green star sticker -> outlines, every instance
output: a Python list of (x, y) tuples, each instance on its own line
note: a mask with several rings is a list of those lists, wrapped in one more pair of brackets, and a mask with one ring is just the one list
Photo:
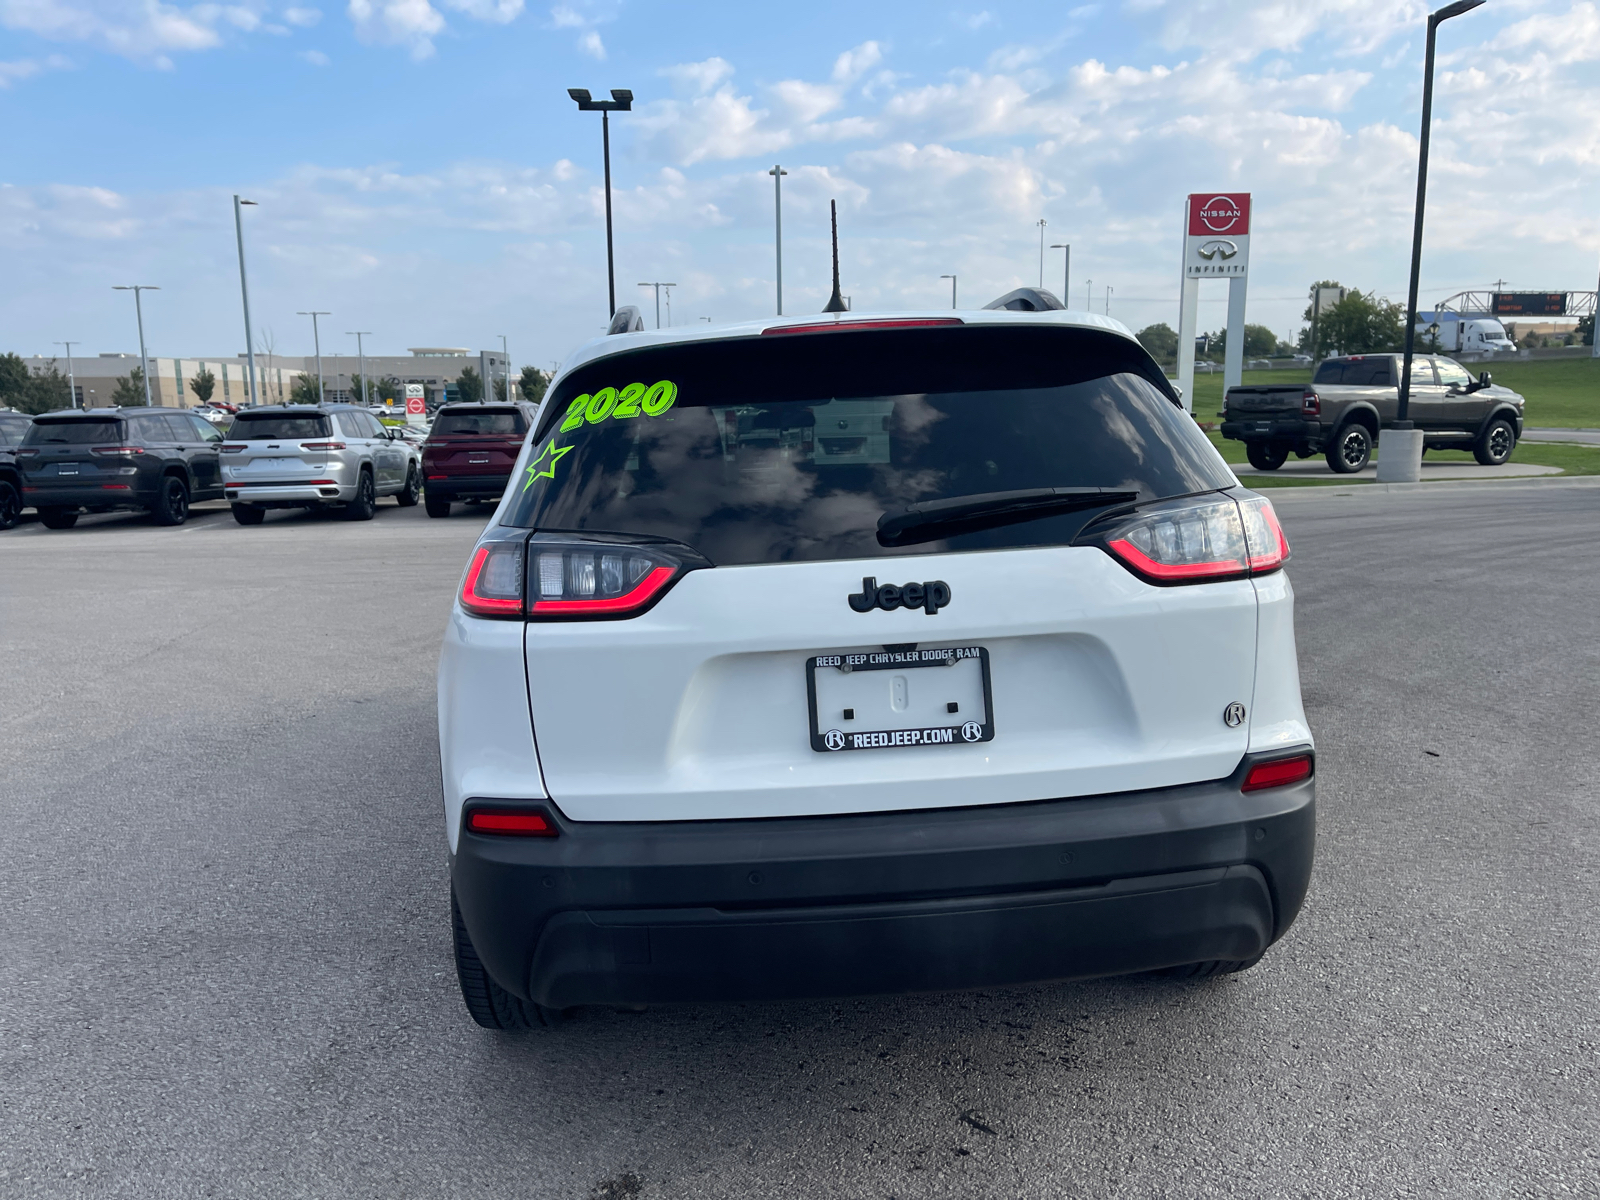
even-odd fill
[(572, 446), (557, 447), (553, 444), (547, 444), (526, 467), (527, 477), (523, 490), (527, 491), (538, 478), (554, 479), (556, 466), (562, 457), (572, 450)]

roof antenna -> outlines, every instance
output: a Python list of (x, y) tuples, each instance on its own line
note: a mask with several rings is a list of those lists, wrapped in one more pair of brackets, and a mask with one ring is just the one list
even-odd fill
[(830, 208), (832, 228), (832, 246), (833, 288), (831, 297), (822, 312), (837, 313), (848, 311), (842, 297), (840, 287), (837, 218), (836, 201), (830, 199)]

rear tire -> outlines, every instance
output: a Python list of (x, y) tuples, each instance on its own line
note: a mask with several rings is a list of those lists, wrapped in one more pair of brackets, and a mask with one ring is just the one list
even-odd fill
[(1516, 443), (1515, 433), (1510, 423), (1498, 418), (1491, 422), (1474, 444), (1473, 450), (1477, 463), (1487, 466), (1495, 466), (1503, 464), (1510, 458)]
[(237, 523), (243, 526), (256, 526), (263, 523), (266, 510), (254, 505), (234, 503), (231, 507), (232, 514)]
[(456, 968), (463, 999), (470, 1016), (481, 1027), (508, 1032), (520, 1032), (559, 1023), (561, 1012), (519, 998), (502, 988), (488, 973), (478, 956), (467, 931), (452, 886), (451, 893), (451, 910)]
[(1352, 423), (1339, 430), (1326, 452), (1326, 459), (1331, 469), (1336, 473), (1346, 474), (1359, 472), (1369, 464), (1372, 450), (1372, 436), (1365, 426)]
[(408, 469), (405, 485), (401, 491), (395, 495), (399, 507), (411, 507), (416, 506), (420, 498), (420, 479), (417, 467), (413, 464)]
[(1155, 973), (1165, 978), (1183, 980), (1199, 980), (1237, 973), (1247, 970), (1260, 962), (1261, 954), (1249, 960), (1212, 960), (1183, 965), (1165, 969)]
[(19, 522), (22, 509), (21, 496), (16, 486), (8, 480), (0, 480), (0, 530), (8, 530), (15, 527)]
[(1252, 466), (1263, 471), (1275, 471), (1287, 460), (1288, 448), (1274, 443), (1256, 441), (1246, 442), (1247, 457)]
[(431, 518), (441, 518), (450, 516), (452, 502), (444, 498), (437, 498), (431, 494), (425, 494), (425, 504), (427, 515)]
[(152, 522), (159, 526), (170, 527), (182, 525), (187, 520), (189, 505), (189, 490), (181, 478), (169, 475), (162, 479), (159, 486), (156, 501), (151, 510)]
[(362, 469), (359, 477), (355, 498), (347, 504), (343, 512), (345, 519), (353, 521), (365, 521), (373, 519), (376, 509), (375, 483), (371, 472)]
[(76, 524), (79, 515), (77, 511), (63, 508), (42, 508), (38, 510), (39, 520), (46, 528), (56, 530), (63, 530), (72, 528)]

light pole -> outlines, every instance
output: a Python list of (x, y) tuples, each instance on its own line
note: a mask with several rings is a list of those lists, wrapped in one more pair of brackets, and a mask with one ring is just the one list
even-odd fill
[(242, 199), (236, 193), (233, 198), (244, 319), (246, 334), (247, 359), (249, 372), (248, 387), (249, 400), (252, 407), (258, 404), (257, 375), (253, 349), (253, 338), (249, 307), (244, 248), (242, 234), (242, 206), (257, 206), (257, 202)]
[(509, 355), (508, 341), (506, 335), (497, 335), (502, 342), (503, 358), (503, 371), (506, 388), (506, 399), (509, 404), (511, 400), (511, 363)]
[(655, 304), (656, 328), (661, 329), (661, 289), (665, 287), (678, 286), (674, 283), (658, 282), (640, 282), (637, 286), (644, 287), (648, 286), (654, 288)]
[(1086, 281), (1086, 302), (1085, 311), (1092, 311), (1092, 278)]
[(775, 227), (776, 267), (776, 312), (779, 316), (783, 315), (782, 302), (782, 260), (781, 237), (781, 178), (789, 173), (776, 164), (768, 173), (774, 178), (775, 188)]
[(1064, 270), (1062, 300), (1064, 305), (1069, 303), (1070, 275), (1070, 244), (1052, 244), (1050, 248), (1060, 248), (1065, 251), (1064, 260)]
[(1039, 287), (1043, 289), (1045, 246), (1045, 229), (1048, 221), (1041, 217), (1037, 222), (1040, 232), (1039, 277)]
[(1110, 307), (1113, 290), (1112, 285), (1107, 285), (1106, 293), (1105, 314), (1109, 316)]
[(567, 93), (577, 103), (579, 111), (600, 111), (602, 116), (603, 152), (606, 220), (609, 314), (615, 317), (616, 307), (614, 276), (614, 256), (610, 166), (609, 157), (609, 111), (630, 111), (634, 93), (626, 89), (611, 89), (612, 101), (594, 101), (589, 90), (569, 88)]
[(953, 274), (939, 276), (942, 279), (948, 279), (951, 281), (952, 297), (952, 301), (951, 306), (953, 311), (957, 306), (957, 275)]
[(1414, 482), (1419, 480), (1423, 440), (1421, 431), (1414, 429), (1409, 419), (1409, 401), (1416, 328), (1421, 248), (1423, 235), (1430, 132), (1436, 35), (1439, 23), (1479, 7), (1485, 0), (1457, 0), (1428, 16), (1416, 200), (1402, 372), (1399, 384), (1396, 420), (1392, 428), (1402, 436), (1390, 438), (1394, 452), (1381, 454), (1378, 469), (1379, 480), (1385, 482)]
[(667, 325), (669, 328), (672, 326), (670, 289), (677, 284), (664, 284), (667, 312)]
[(146, 407), (151, 406), (151, 394), (146, 347), (142, 321), (141, 291), (146, 290), (161, 290), (157, 285), (114, 285), (113, 290), (128, 290), (133, 291), (136, 303), (136, 314), (140, 343), (141, 370), (145, 403)]
[(325, 400), (322, 364), (320, 352), (320, 339), (317, 318), (321, 315), (332, 315), (326, 310), (313, 310), (311, 311), (298, 311), (297, 315), (309, 315), (313, 322), (314, 340), (317, 374), (317, 404), (322, 404)]
[(74, 408), (78, 407), (73, 367), (73, 361), (71, 347), (75, 343), (71, 341), (59, 341), (54, 344), (60, 344), (65, 347), (68, 361), (69, 389), (69, 396), (70, 400), (69, 407)]
[(358, 341), (358, 354), (360, 386), (360, 402), (365, 405), (368, 401), (369, 383), (364, 363), (364, 350), (363, 337), (372, 335), (372, 331), (347, 331), (347, 336), (356, 336)]

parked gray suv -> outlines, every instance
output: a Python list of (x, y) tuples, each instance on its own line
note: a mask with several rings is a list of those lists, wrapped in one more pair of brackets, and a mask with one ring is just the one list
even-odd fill
[(354, 404), (319, 406), (271, 406), (240, 412), (234, 419), (221, 452), (223, 485), (235, 519), (242, 525), (260, 524), (268, 508), (339, 508), (349, 520), (371, 520), (378, 497), (392, 495), (402, 507), (417, 505), (421, 488), (420, 450)]

